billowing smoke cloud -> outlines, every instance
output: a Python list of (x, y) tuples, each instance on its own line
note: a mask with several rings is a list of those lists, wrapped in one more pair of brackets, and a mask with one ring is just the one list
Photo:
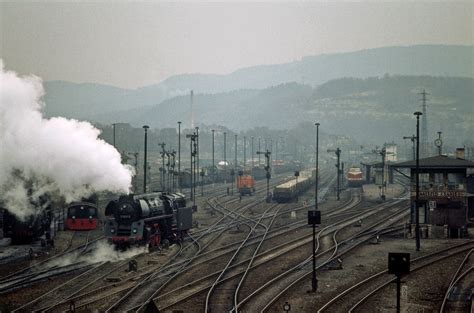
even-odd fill
[(46, 192), (64, 197), (69, 202), (98, 191), (128, 192), (131, 185), (132, 168), (121, 164), (120, 153), (112, 146), (98, 138), (100, 131), (87, 122), (80, 122), (59, 117), (46, 119), (42, 116), (42, 98), (44, 91), (39, 77), (19, 77), (16, 73), (4, 70), (3, 63), (0, 59), (0, 203), (21, 218), (33, 213), (37, 208), (32, 202), (38, 203), (38, 197)]

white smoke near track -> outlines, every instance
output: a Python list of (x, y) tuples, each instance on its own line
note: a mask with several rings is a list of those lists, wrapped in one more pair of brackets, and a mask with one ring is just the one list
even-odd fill
[(4, 70), (2, 59), (0, 62), (0, 205), (6, 207), (21, 219), (38, 210), (31, 202), (38, 202), (38, 197), (45, 193), (62, 196), (67, 202), (77, 200), (92, 193), (102, 191), (129, 192), (133, 171), (131, 167), (121, 164), (121, 156), (115, 148), (99, 138), (100, 131), (89, 123), (60, 117), (45, 119), (42, 114), (44, 92), (40, 78), (34, 76), (20, 77), (14, 72)]
[(87, 255), (87, 261), (93, 263), (111, 261), (109, 262), (114, 262), (132, 258), (137, 255), (148, 252), (146, 247), (136, 247), (128, 249), (124, 251), (119, 251), (115, 249), (113, 245), (103, 241), (97, 243), (92, 252), (88, 257)]

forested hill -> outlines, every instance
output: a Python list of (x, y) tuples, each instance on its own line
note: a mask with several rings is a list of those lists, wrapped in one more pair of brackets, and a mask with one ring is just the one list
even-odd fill
[[(446, 136), (451, 136), (458, 141), (462, 139), (459, 134), (473, 135), (474, 115), (474, 78), (415, 76), (386, 76), (379, 78), (346, 78), (330, 81), (316, 88), (295, 83), (290, 83), (260, 90), (243, 90), (214, 94), (194, 94), (194, 114), (196, 123), (224, 125), (232, 129), (239, 130), (261, 126), (280, 129), (290, 128), (304, 121), (321, 121), (329, 133), (348, 134), (362, 138), (369, 137), (376, 141), (394, 140), (412, 134), (414, 130), (413, 112), (421, 110), (420, 93), (424, 88), (428, 94), (428, 102), (429, 132), (435, 135), (438, 130), (445, 132)], [(178, 96), (156, 105), (138, 109), (116, 112), (100, 116), (100, 122), (127, 121), (137, 126), (147, 124), (156, 127), (175, 127), (177, 120), (183, 121), (184, 127), (188, 127), (190, 122), (190, 105), (189, 96)]]

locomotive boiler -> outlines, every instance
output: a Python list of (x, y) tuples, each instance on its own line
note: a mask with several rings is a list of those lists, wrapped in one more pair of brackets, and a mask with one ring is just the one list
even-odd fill
[(182, 241), (187, 231), (192, 227), (192, 207), (186, 207), (185, 197), (182, 194), (157, 192), (140, 195), (126, 195), (120, 196), (118, 200), (111, 201), (107, 206), (105, 212), (107, 219), (105, 226), (105, 231), (107, 238), (119, 248), (126, 248), (133, 245), (147, 245), (151, 249), (174, 242)]

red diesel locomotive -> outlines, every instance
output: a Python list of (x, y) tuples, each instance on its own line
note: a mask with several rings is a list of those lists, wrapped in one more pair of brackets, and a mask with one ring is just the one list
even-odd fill
[(92, 199), (83, 199), (83, 201), (70, 203), (67, 209), (67, 216), (66, 225), (69, 230), (93, 230), (97, 228), (98, 224), (98, 211), (97, 202)]

